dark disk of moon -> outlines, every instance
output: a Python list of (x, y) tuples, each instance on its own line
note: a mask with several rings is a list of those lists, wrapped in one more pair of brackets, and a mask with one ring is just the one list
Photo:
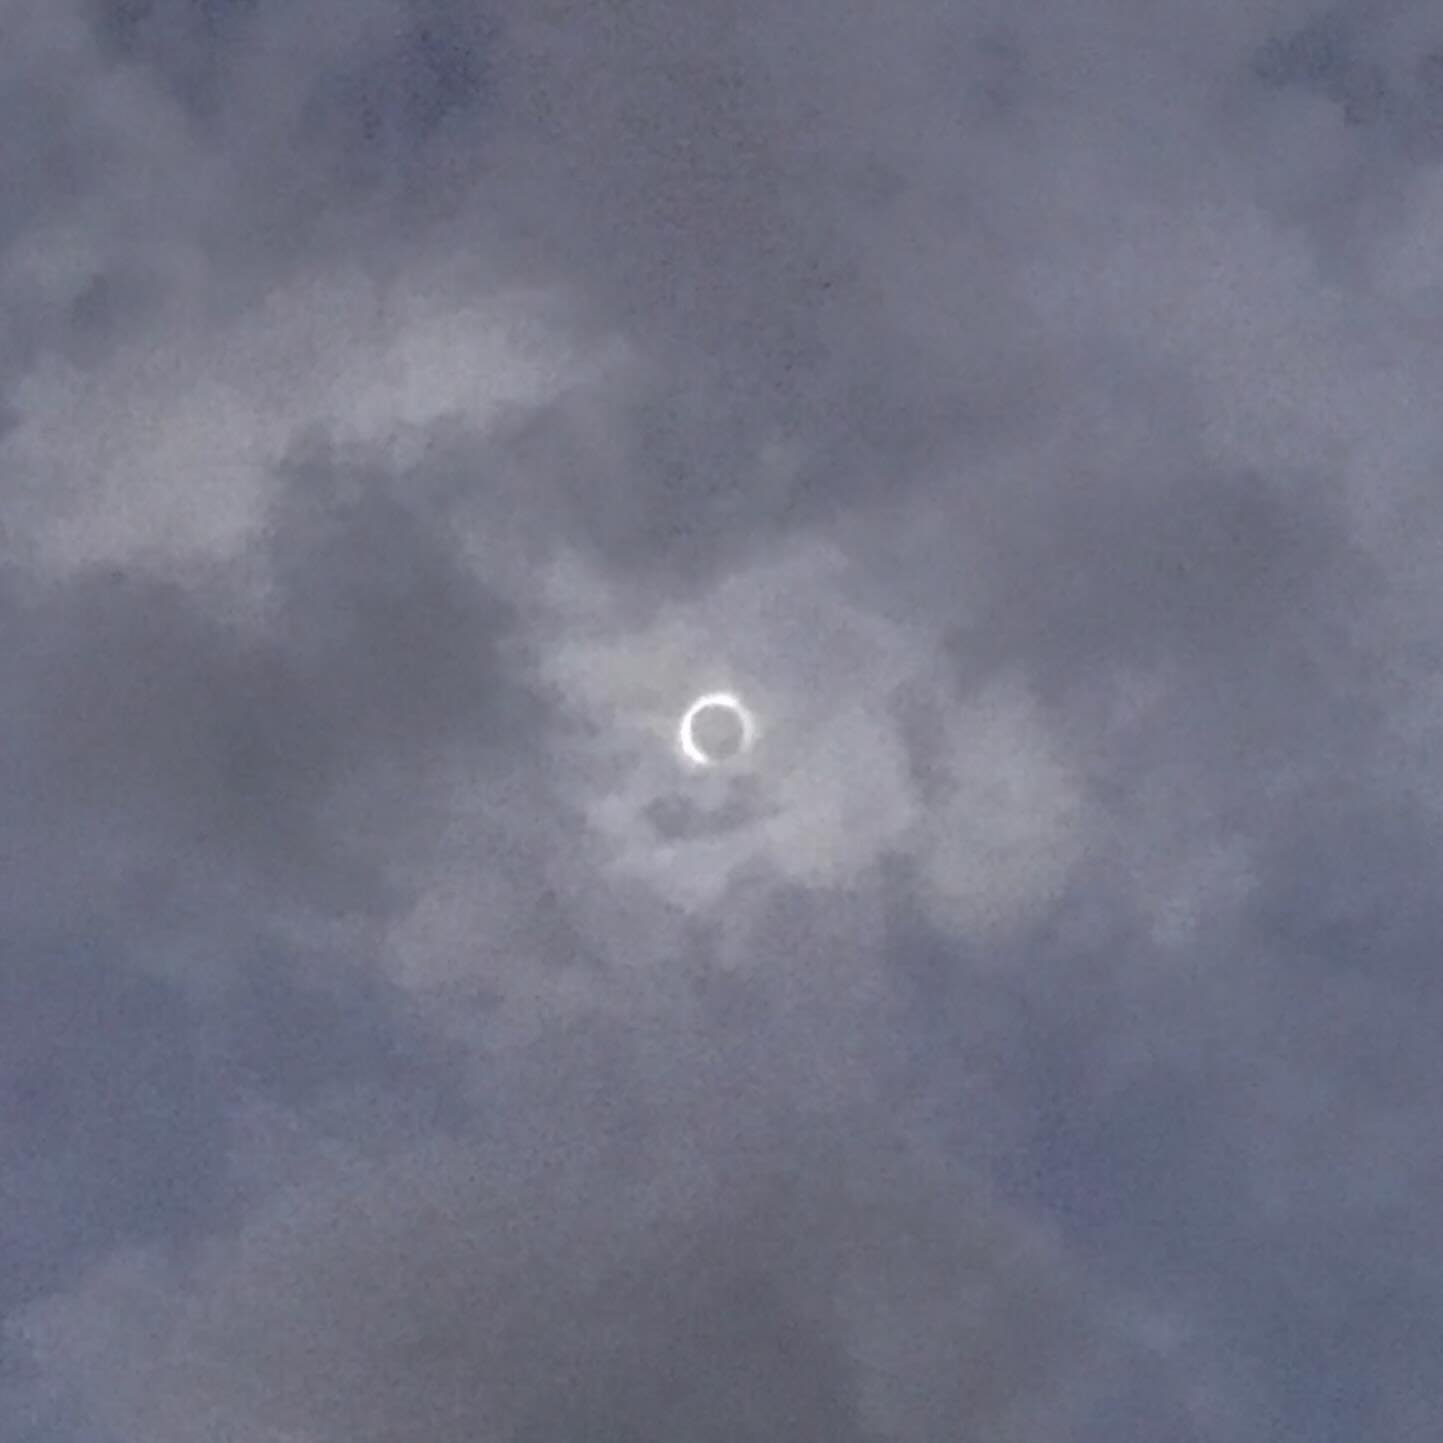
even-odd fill
[(747, 739), (745, 723), (735, 707), (721, 703), (702, 705), (691, 718), (689, 725), (691, 739), (695, 747), (711, 761), (720, 762), (732, 759), (742, 751)]

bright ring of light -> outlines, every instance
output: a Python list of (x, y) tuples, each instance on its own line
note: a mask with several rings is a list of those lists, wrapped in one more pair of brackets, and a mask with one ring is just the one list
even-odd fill
[(712, 692), (700, 696), (688, 708), (681, 720), (678, 730), (678, 744), (685, 759), (694, 766), (710, 767), (722, 764), (723, 759), (712, 757), (699, 746), (693, 733), (693, 722), (700, 712), (711, 707), (722, 707), (732, 712), (739, 720), (743, 732), (736, 756), (740, 756), (750, 749), (755, 739), (756, 725), (750, 712), (735, 694), (728, 692)]

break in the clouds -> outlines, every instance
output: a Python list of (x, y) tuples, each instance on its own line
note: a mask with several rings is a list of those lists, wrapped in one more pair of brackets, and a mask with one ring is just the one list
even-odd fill
[[(0, 985), (0, 1427), (31, 1443), (627, 1438), (1346, 1440), (1427, 1437), (1443, 1402), (1438, 921), (1443, 305), (1443, 23), (1430, 3), (934, 3), (463, 4), (461, 0), (11, 0), (0, 71)], [(688, 766), (678, 727), (709, 693), (740, 697), (756, 730), (724, 766)]]

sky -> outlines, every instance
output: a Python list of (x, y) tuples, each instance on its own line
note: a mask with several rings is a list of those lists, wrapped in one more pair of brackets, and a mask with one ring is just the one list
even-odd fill
[[(0, 112), (0, 1443), (806, 1443), (1402, 1443), (1434, 1437), (1443, 1400), (1443, 411), (1443, 11), (1424, 0), (892, 0), (522, 0), (3, 0)], [(739, 696), (757, 724), (753, 746), (725, 769), (685, 766), (675, 728), (695, 697)]]

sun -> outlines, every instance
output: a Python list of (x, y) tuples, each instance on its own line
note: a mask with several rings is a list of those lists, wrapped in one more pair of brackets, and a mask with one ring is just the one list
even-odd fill
[(726, 691), (715, 691), (701, 695), (692, 702), (683, 715), (677, 728), (677, 745), (682, 758), (694, 768), (713, 768), (735, 760), (750, 750), (756, 739), (756, 722), (750, 711), (736, 694)]

